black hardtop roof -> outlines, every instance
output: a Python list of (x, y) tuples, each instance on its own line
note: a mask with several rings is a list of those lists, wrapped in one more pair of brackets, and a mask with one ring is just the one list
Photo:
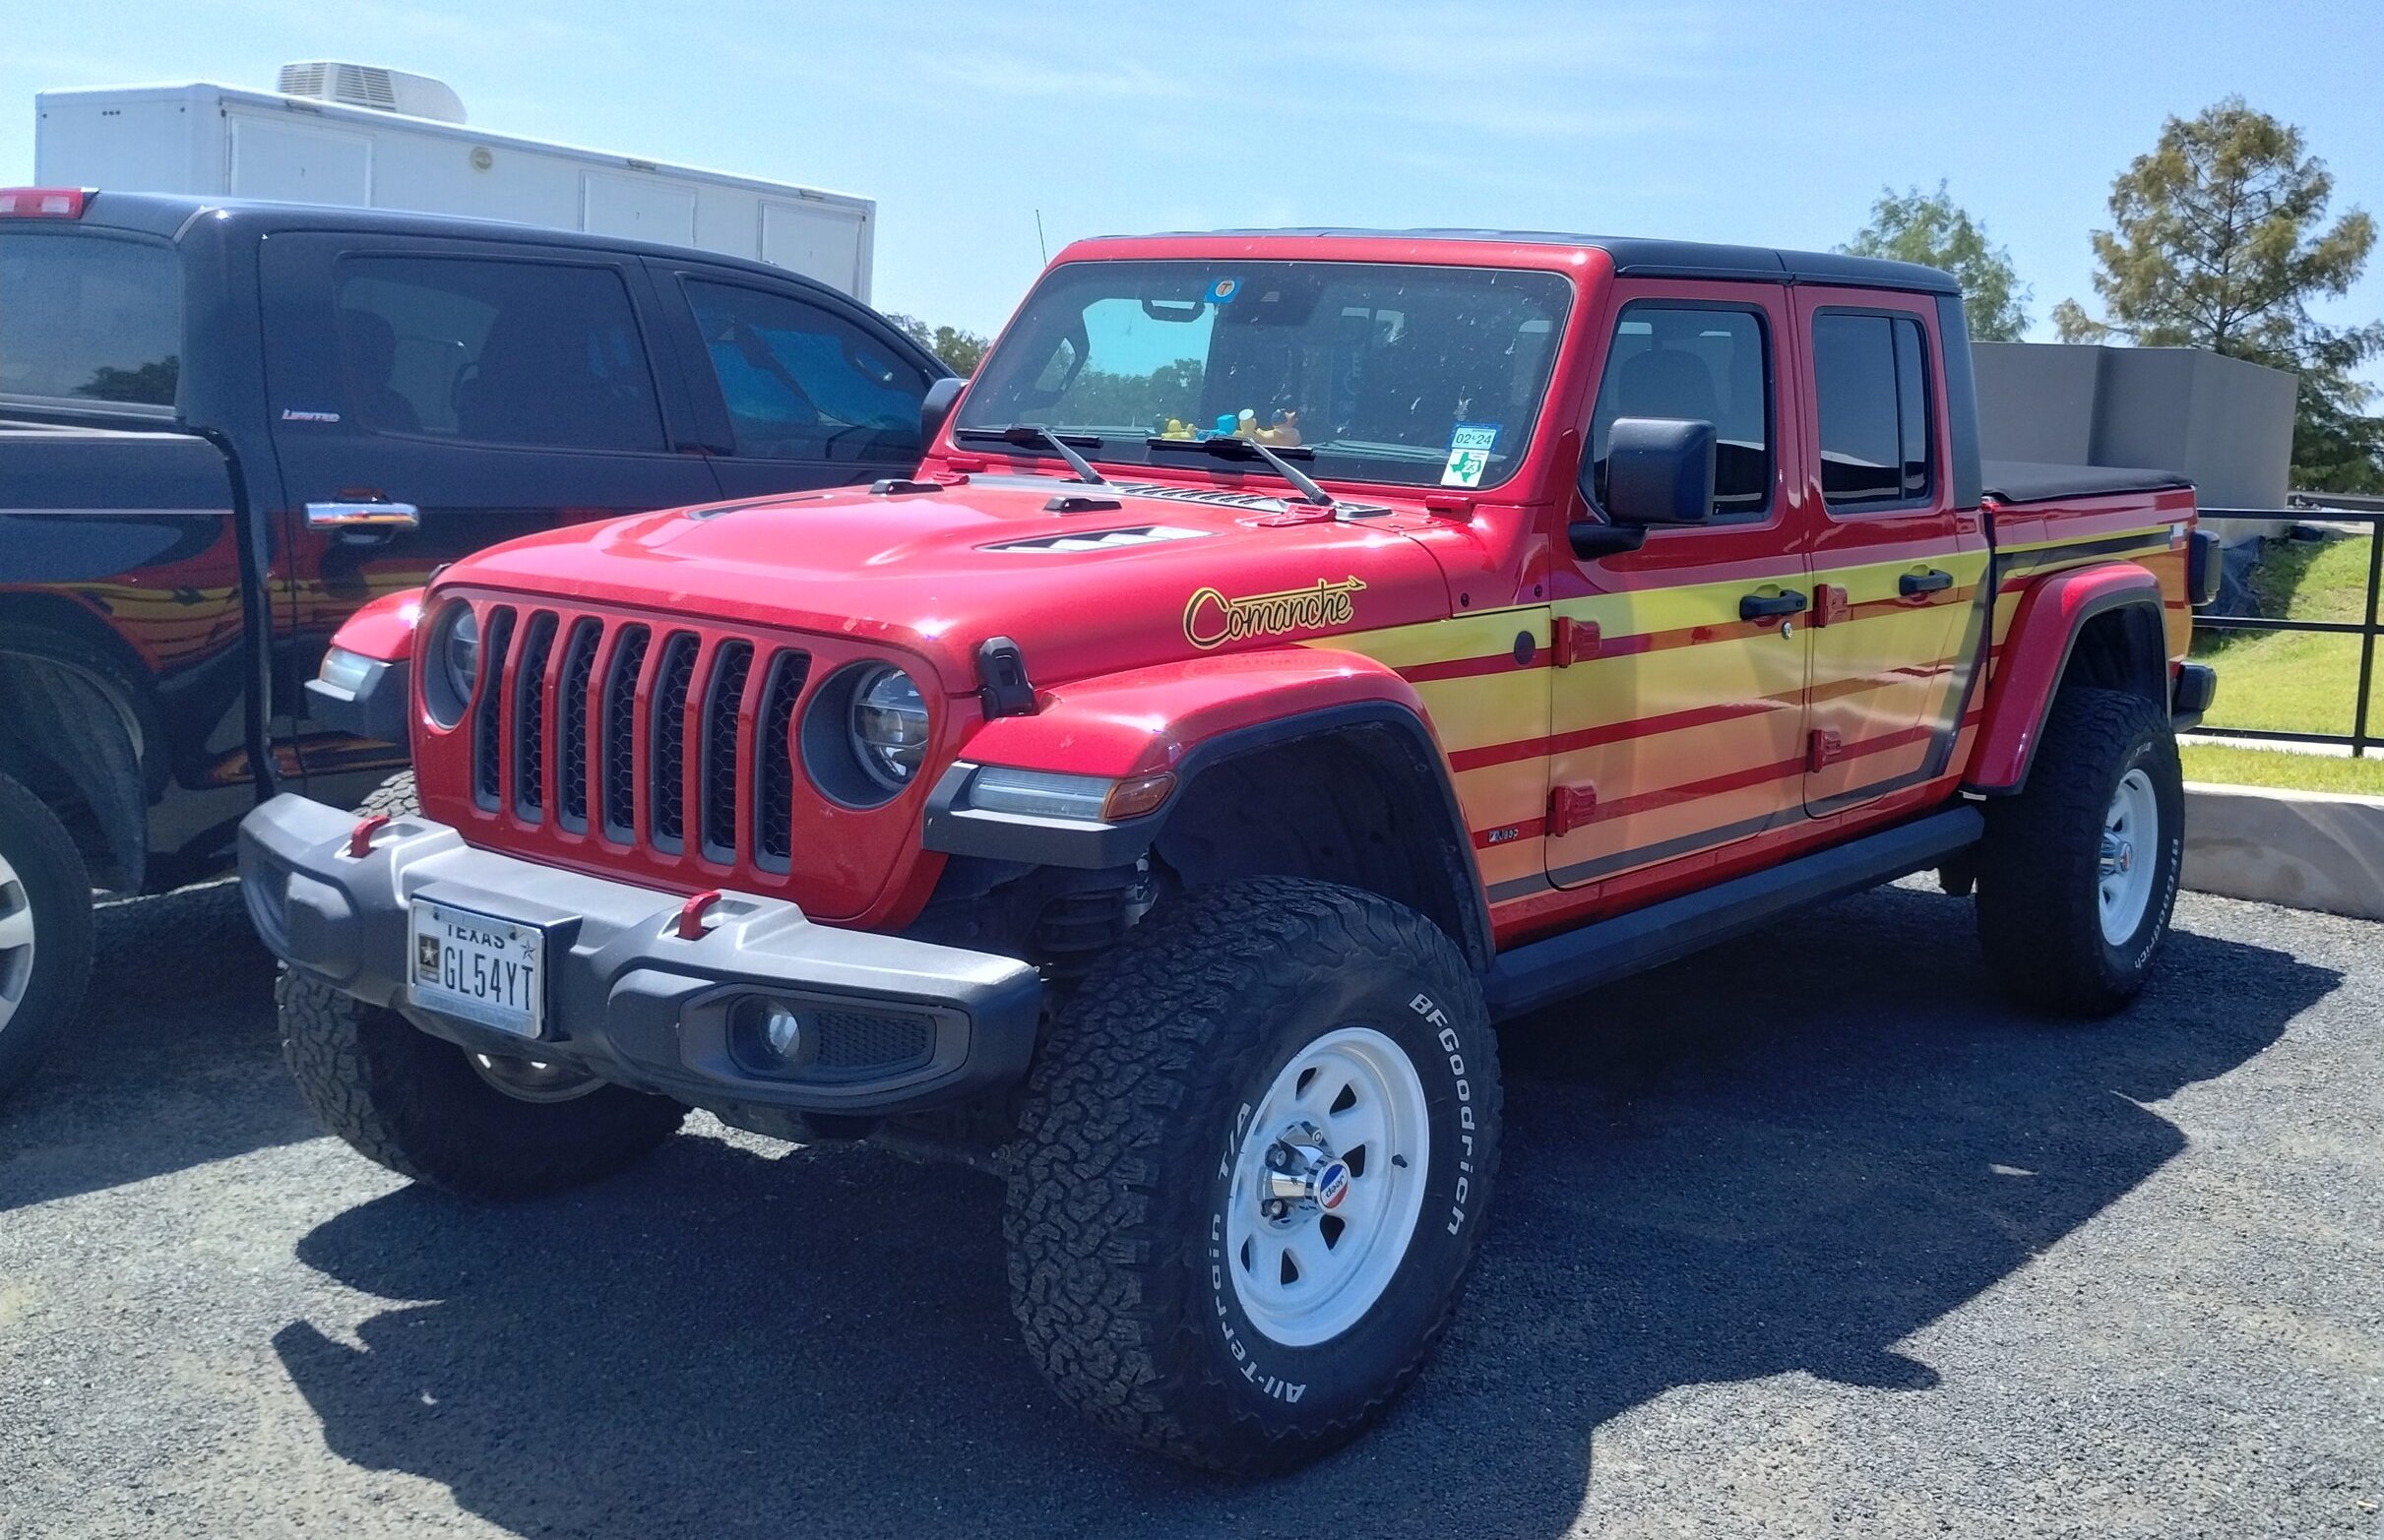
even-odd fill
[(1619, 276), (1800, 283), (1842, 284), (1946, 294), (1959, 294), (1957, 279), (1943, 271), (1913, 263), (1841, 254), (1663, 239), (1521, 230), (1439, 228), (1381, 229), (1345, 227), (1257, 228), (1166, 232), (1177, 237), (1300, 237), (1490, 242), (1595, 248), (1607, 254)]
[(630, 254), (666, 260), (695, 260), (814, 286), (833, 294), (841, 291), (790, 270), (753, 260), (703, 250), (491, 218), (342, 206), (101, 190), (93, 197), (82, 223), (176, 239), (195, 216), (216, 213), (244, 231), (262, 234), (280, 230), (339, 231), (494, 239), (565, 249)]

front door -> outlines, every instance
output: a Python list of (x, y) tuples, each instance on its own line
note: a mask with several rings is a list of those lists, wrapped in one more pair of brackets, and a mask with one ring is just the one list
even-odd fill
[(1713, 422), (1718, 438), (1716, 510), (1709, 525), (1655, 530), (1640, 551), (1577, 563), (1561, 550), (1556, 565), (1545, 870), (1554, 886), (1575, 888), (1712, 849), (1799, 819), (1809, 589), (1796, 454), (1785, 451), (1777, 396), (1790, 313), (1786, 288), (1767, 284), (1620, 282), (1585, 452), (1600, 469), (1609, 429), (1619, 416), (1683, 418)]
[[(284, 526), (296, 582), (282, 620), (277, 699), (303, 711), (303, 689), (337, 625), (372, 596), (420, 585), (436, 567), (503, 540), (572, 522), (713, 500), (719, 485), (659, 380), (652, 289), (639, 260), (485, 241), (304, 233), (267, 237), (261, 266), (267, 324), (267, 405), (281, 470)], [(337, 797), (406, 760), (403, 746), (363, 745), (301, 720), (293, 724), (314, 792)], [(310, 506), (399, 504), (417, 510), (418, 528), (341, 533), (309, 526)]]
[(1803, 801), (1814, 817), (1842, 812), (1946, 772), (1991, 595), (1982, 591), (1989, 555), (1978, 509), (1957, 509), (1951, 485), (1944, 383), (1936, 344), (1935, 304), (1930, 297), (1801, 287), (1795, 291), (1799, 333), (1807, 341), (1810, 418), (1802, 429), (1818, 473), (1821, 518), (1813, 554), (1812, 672)]

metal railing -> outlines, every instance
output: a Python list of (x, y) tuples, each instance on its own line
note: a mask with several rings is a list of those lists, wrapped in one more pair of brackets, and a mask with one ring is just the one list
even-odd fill
[[(2384, 593), (2384, 511), (2302, 507), (2283, 509), (2201, 508), (2201, 518), (2367, 525), (2370, 530), (2367, 569), (2360, 619), (2353, 622), (2196, 614), (2194, 621), (2196, 632), (2294, 632), (2358, 637), (2359, 651), (2352, 733), (2344, 734), (2201, 725), (2195, 732), (2215, 737), (2347, 747), (2353, 758), (2364, 758), (2369, 748), (2380, 746), (2370, 714), (2378, 641), (2384, 634), (2378, 605)], [(2221, 666), (2221, 700), (2225, 699), (2225, 669)]]

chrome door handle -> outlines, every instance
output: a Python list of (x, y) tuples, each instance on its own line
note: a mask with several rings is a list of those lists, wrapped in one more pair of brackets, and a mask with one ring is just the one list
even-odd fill
[(419, 509), (413, 504), (383, 501), (310, 503), (305, 504), (306, 524), (310, 528), (338, 531), (390, 532), (419, 528)]

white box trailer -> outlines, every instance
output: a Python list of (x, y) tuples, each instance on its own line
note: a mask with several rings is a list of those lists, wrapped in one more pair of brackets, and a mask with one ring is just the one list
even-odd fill
[(875, 205), (868, 199), (489, 132), (465, 124), (461, 101), (441, 82), (369, 66), (314, 62), (283, 68), (279, 92), (202, 83), (56, 91), (37, 93), (34, 184), (328, 204), (495, 218), (698, 248), (778, 264), (869, 301)]

